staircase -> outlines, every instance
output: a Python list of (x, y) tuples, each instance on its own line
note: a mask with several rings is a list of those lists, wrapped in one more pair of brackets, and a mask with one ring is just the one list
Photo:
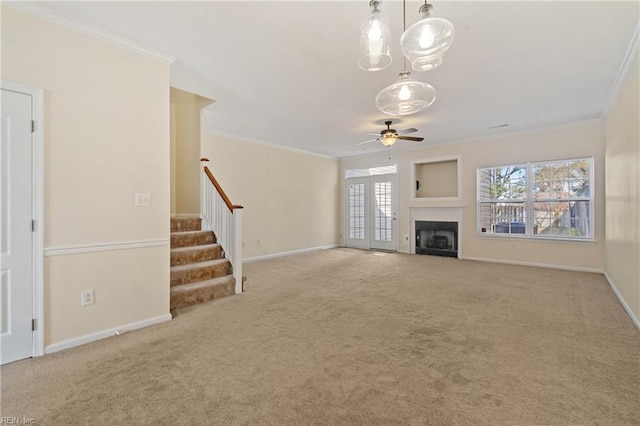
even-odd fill
[(201, 231), (201, 218), (171, 218), (170, 303), (171, 312), (176, 309), (235, 294), (235, 280), (233, 276), (231, 263), (225, 257), (222, 248), (216, 241), (216, 237), (212, 231)]

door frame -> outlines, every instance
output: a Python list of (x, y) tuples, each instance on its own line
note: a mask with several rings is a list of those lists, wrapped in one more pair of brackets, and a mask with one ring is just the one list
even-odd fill
[(32, 233), (32, 243), (33, 254), (32, 258), (33, 314), (35, 321), (35, 329), (32, 335), (33, 341), (32, 356), (44, 356), (44, 234), (45, 230), (44, 213), (44, 106), (44, 93), (42, 89), (2, 79), (0, 83), (0, 88), (6, 90), (31, 96), (32, 100), (32, 119), (35, 125), (32, 135), (32, 218), (35, 222), (35, 229)]

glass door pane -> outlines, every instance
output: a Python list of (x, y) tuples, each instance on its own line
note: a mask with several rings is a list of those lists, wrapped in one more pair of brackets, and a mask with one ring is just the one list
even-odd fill
[(372, 236), (370, 248), (389, 250), (397, 250), (396, 231), (396, 197), (395, 193), (396, 179), (397, 174), (388, 174), (390, 175), (370, 176), (371, 194), (371, 212)]

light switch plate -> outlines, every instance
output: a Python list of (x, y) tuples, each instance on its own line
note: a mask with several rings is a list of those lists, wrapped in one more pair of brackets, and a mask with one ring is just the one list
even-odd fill
[(138, 207), (146, 207), (150, 206), (150, 194), (148, 193), (136, 193), (135, 196), (135, 206)]

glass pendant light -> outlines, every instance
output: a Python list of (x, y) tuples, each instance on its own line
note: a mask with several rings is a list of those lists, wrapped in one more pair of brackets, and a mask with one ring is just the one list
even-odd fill
[(430, 13), (433, 5), (426, 3), (420, 7), (419, 11), (422, 15), (421, 19), (417, 22), (409, 27), (403, 34), (400, 41), (403, 54), (410, 62), (414, 70), (419, 71), (429, 71), (439, 66), (442, 62), (443, 55), (453, 43), (455, 32), (454, 26), (449, 20), (442, 18), (431, 17)]
[(432, 105), (436, 97), (436, 91), (434, 87), (427, 83), (415, 80), (410, 77), (410, 72), (404, 71), (400, 73), (400, 77), (396, 82), (380, 91), (377, 95), (375, 101), (376, 107), (383, 113), (394, 116), (410, 115), (421, 111)]
[(369, 4), (372, 10), (368, 17), (364, 21), (361, 26), (360, 49), (358, 63), (361, 69), (368, 71), (378, 71), (387, 68), (392, 62), (389, 43), (390, 39), (390, 30), (381, 13), (380, 0), (371, 0)]

